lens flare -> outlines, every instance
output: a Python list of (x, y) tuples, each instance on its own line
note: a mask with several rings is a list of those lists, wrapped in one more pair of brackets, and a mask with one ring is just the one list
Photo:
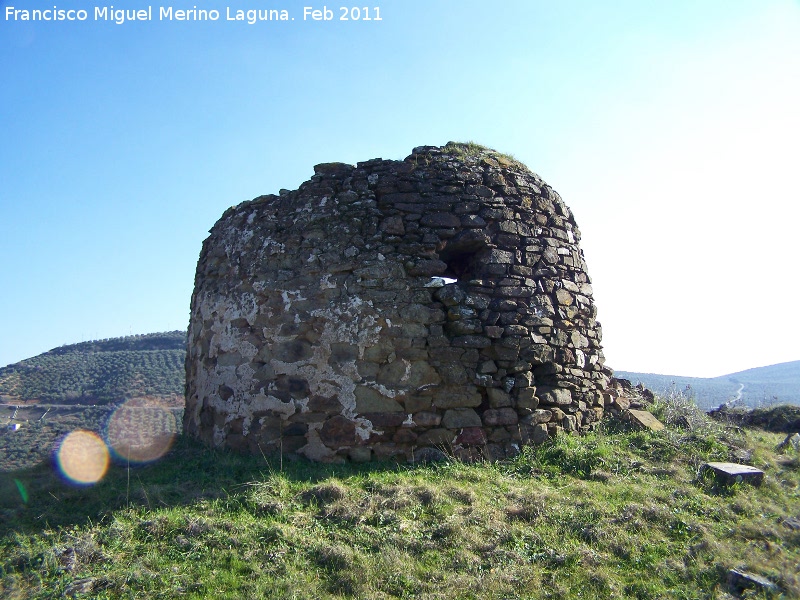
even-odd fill
[(136, 398), (121, 405), (109, 418), (106, 429), (106, 441), (116, 457), (122, 460), (137, 463), (146, 463), (159, 459), (169, 451), (177, 433), (177, 425), (173, 412), (166, 407), (154, 402)]
[(109, 465), (110, 457), (104, 441), (94, 432), (83, 430), (76, 430), (67, 435), (62, 441), (58, 448), (56, 455), (59, 468), (64, 477), (74, 483), (81, 485), (91, 485), (101, 480), (105, 474)]
[(16, 485), (21, 496), (23, 503), (27, 503), (29, 498), (28, 493), (23, 483), (18, 479), (13, 479)]

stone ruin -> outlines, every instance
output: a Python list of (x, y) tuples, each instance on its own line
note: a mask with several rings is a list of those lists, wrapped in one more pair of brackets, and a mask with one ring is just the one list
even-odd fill
[(257, 453), (298, 454), (317, 461), (436, 460), (448, 455), (463, 459), (499, 459), (519, 453), (521, 444), (540, 443), (562, 431), (577, 432), (593, 428), (614, 398), (607, 393), (611, 372), (604, 366), (600, 330), (575, 218), (557, 193), (538, 176), (512, 158), (475, 145), (451, 143), (443, 147), (418, 147), (403, 161), (375, 159), (353, 165), (338, 163), (316, 165), (314, 176), (297, 190), (262, 196), (226, 210), (205, 240), (197, 267), (187, 351), (184, 431), (210, 445)]

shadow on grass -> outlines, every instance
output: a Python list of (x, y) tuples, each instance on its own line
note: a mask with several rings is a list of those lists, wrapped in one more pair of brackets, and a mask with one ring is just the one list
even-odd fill
[(262, 481), (279, 472), (288, 480), (313, 483), (333, 477), (341, 477), (378, 472), (402, 470), (413, 467), (390, 462), (380, 463), (329, 465), (299, 459), (281, 461), (279, 456), (253, 456), (211, 449), (181, 435), (168, 454), (156, 462), (140, 466), (112, 464), (103, 479), (95, 485), (77, 486), (64, 480), (49, 460), (30, 469), (0, 473), (0, 538), (13, 532), (32, 533), (49, 528), (79, 526), (92, 522), (99, 522), (118, 509), (138, 506), (153, 509), (193, 504), (202, 499), (232, 498), (244, 500), (250, 483)]

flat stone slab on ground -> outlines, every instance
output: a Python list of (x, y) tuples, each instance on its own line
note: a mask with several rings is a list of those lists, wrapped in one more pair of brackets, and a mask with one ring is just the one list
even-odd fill
[(728, 573), (728, 585), (736, 592), (741, 592), (747, 589), (756, 589), (762, 591), (775, 593), (780, 592), (779, 587), (774, 583), (768, 579), (752, 573), (731, 569)]
[(800, 519), (792, 517), (790, 517), (781, 522), (784, 526), (794, 531), (800, 531)]
[(731, 484), (741, 482), (751, 483), (753, 485), (758, 486), (763, 482), (764, 472), (752, 466), (723, 462), (710, 462), (703, 465), (702, 470), (711, 469), (717, 477), (727, 484)]
[(665, 427), (659, 420), (648, 411), (636, 410), (631, 409), (628, 412), (633, 423), (638, 426), (655, 431), (663, 430)]

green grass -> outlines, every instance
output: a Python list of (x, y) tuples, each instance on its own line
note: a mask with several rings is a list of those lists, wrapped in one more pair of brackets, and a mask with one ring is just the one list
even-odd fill
[(462, 160), (469, 158), (490, 158), (495, 160), (501, 165), (506, 167), (513, 166), (527, 170), (527, 167), (517, 160), (513, 155), (501, 153), (472, 141), (466, 142), (448, 142), (443, 148), (445, 152)]
[[(130, 470), (118, 464), (94, 487), (76, 488), (63, 483), (47, 465), (0, 475), (0, 596), (4, 598), (51, 598), (86, 590), (90, 598), (725, 598), (725, 577), (729, 568), (751, 570), (781, 585), (787, 598), (800, 595), (800, 533), (782, 524), (789, 517), (800, 517), (800, 461), (796, 454), (777, 454), (774, 447), (784, 436), (755, 430), (733, 430), (705, 421), (692, 428), (671, 427), (660, 433), (629, 431), (616, 426), (580, 438), (564, 436), (503, 463), (447, 463), (415, 467), (390, 463), (334, 466), (243, 456), (210, 450), (181, 438), (168, 456), (155, 464)], [(768, 477), (761, 487), (720, 488), (712, 481), (697, 478), (699, 464), (707, 460), (729, 460), (745, 450)], [(29, 498), (26, 503), (15, 480), (22, 484)]]

